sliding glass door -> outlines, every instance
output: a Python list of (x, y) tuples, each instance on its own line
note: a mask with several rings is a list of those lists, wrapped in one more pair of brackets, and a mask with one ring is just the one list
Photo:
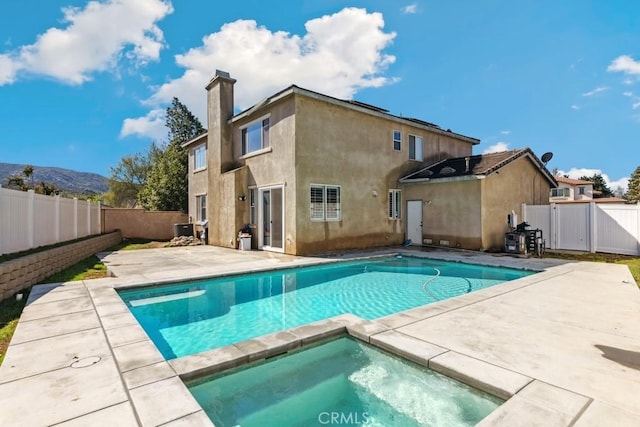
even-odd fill
[(259, 248), (267, 250), (284, 251), (284, 190), (283, 186), (276, 186), (260, 189), (259, 191), (260, 195), (259, 200), (260, 200), (259, 213), (260, 211)]

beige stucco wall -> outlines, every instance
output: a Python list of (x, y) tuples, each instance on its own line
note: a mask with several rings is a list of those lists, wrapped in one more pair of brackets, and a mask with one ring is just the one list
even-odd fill
[[(400, 188), (398, 179), (435, 161), (442, 150), (455, 155), (470, 155), (472, 148), (471, 144), (443, 135), (436, 135), (427, 130), (302, 96), (297, 96), (296, 101), (296, 194), (298, 201), (296, 208), (297, 254), (318, 253), (346, 249), (365, 248), (401, 244), (405, 238), (404, 214), (400, 221), (388, 219), (388, 190)], [(310, 221), (309, 189), (311, 184), (341, 185), (342, 221)], [(423, 137), (425, 162), (408, 160), (408, 134)], [(400, 152), (393, 149), (393, 130), (401, 130), (403, 139)]]
[(246, 222), (245, 215), (248, 219), (248, 208), (247, 201), (239, 201), (238, 198), (247, 194), (247, 177), (248, 170), (245, 166), (238, 169), (227, 172), (219, 176), (210, 187), (211, 193), (209, 204), (215, 207), (214, 214), (209, 215), (208, 243), (213, 245), (233, 248), (237, 247), (237, 236), (239, 231)]
[(523, 215), (521, 207), (523, 203), (531, 205), (541, 205), (549, 203), (550, 184), (527, 157), (522, 157), (500, 169), (498, 173), (490, 174), (482, 183), (482, 248), (488, 250), (498, 250), (504, 247), (504, 233), (508, 231), (507, 222), (507, 216), (513, 209), (518, 216), (518, 222), (522, 222)]
[[(197, 219), (196, 214), (196, 196), (201, 195), (208, 195), (208, 174), (207, 170), (208, 166), (197, 171), (194, 170), (195, 161), (194, 156), (195, 149), (203, 145), (207, 147), (207, 137), (205, 136), (188, 146), (188, 175), (189, 173), (188, 188), (189, 195), (188, 202), (188, 211), (191, 218), (194, 223)], [(207, 148), (206, 152), (206, 158), (208, 162), (209, 152)]]
[(504, 233), (508, 231), (507, 224), (507, 216), (513, 209), (521, 222), (522, 216), (521, 207), (523, 203), (532, 204), (548, 204), (550, 184), (527, 157), (523, 157), (503, 167), (499, 171), (481, 179), (462, 179), (443, 182), (435, 181), (429, 183), (413, 184), (404, 186), (405, 200), (423, 200), (423, 239), (430, 239), (432, 244), (439, 245), (444, 241), (446, 246), (477, 250), (502, 250), (504, 243)]
[[(398, 179), (444, 157), (471, 155), (472, 144), (444, 133), (434, 132), (421, 125), (414, 125), (380, 115), (376, 116), (297, 94), (287, 96), (270, 105), (232, 123), (225, 121), (233, 92), (229, 80), (221, 79), (208, 87), (209, 127), (206, 172), (193, 172), (193, 160), (190, 156), (190, 213), (195, 215), (195, 194), (208, 193), (209, 244), (236, 247), (238, 230), (249, 221), (249, 198), (238, 200), (239, 195), (248, 196), (250, 187), (261, 189), (277, 186), (283, 186), (285, 210), (284, 253), (305, 254), (399, 244), (405, 239), (404, 217), (401, 221), (388, 219), (388, 189), (399, 188)], [(325, 222), (310, 221), (309, 184), (341, 185), (342, 220)], [(264, 117), (268, 114), (270, 119), (269, 148), (260, 152), (242, 156), (241, 127)], [(424, 162), (408, 160), (408, 134), (424, 137)], [(394, 151), (392, 138), (394, 130), (401, 130), (403, 138), (401, 151)], [(258, 242), (259, 225), (254, 228), (254, 248)], [(217, 113), (210, 110), (221, 108)]]
[(449, 246), (470, 249), (482, 249), (481, 230), (482, 225), (481, 218), (481, 180), (477, 179), (443, 182), (436, 182), (421, 184), (412, 184), (404, 186), (405, 200), (421, 200), (423, 204), (423, 239), (430, 239), (432, 244), (439, 245)]
[[(295, 137), (296, 133), (295, 102), (294, 97), (288, 97), (272, 105), (268, 112), (261, 111), (233, 124), (233, 138), (234, 156), (248, 168), (247, 182), (243, 191), (248, 196), (248, 187), (264, 188), (272, 186), (283, 186), (285, 210), (285, 218), (283, 234), (284, 242), (284, 253), (296, 254), (296, 226), (294, 213), (296, 204), (296, 166), (295, 154), (296, 150)], [(269, 115), (269, 136), (270, 144), (269, 149), (262, 153), (256, 155), (250, 154), (242, 158), (242, 147), (241, 128), (257, 119), (264, 117), (268, 113)], [(243, 219), (244, 224), (249, 224), (249, 202), (248, 197), (246, 201), (237, 203), (244, 214)], [(257, 234), (260, 228), (256, 226), (254, 230), (254, 247), (258, 244)]]
[(120, 229), (123, 238), (140, 238), (158, 240), (171, 240), (174, 236), (174, 224), (188, 222), (189, 216), (180, 212), (164, 211), (148, 211), (138, 208), (102, 208), (102, 221), (103, 233), (109, 233)]

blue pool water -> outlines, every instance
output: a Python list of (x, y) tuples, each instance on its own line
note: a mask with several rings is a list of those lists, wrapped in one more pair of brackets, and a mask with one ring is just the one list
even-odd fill
[(171, 285), (119, 291), (121, 297), (166, 359), (170, 359), (196, 353), (338, 315), (348, 313), (370, 320), (526, 276), (533, 272), (448, 262), (412, 257), (386, 257), (381, 258), (233, 276)]
[(190, 391), (216, 426), (293, 426), (336, 425), (396, 426), (410, 427), (415, 426), (473, 426), (499, 406), (503, 401), (452, 379), (352, 339), (342, 338), (324, 344), (224, 374), (201, 379), (187, 384)]

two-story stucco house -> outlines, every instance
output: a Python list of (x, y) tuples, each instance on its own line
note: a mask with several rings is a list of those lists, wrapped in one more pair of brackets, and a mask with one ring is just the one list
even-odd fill
[[(401, 178), (447, 159), (472, 157), (472, 147), (480, 141), (420, 120), (395, 116), (380, 108), (354, 101), (342, 100), (295, 86), (291, 86), (263, 100), (247, 110), (234, 114), (234, 80), (227, 73), (218, 71), (206, 88), (208, 100), (208, 131), (183, 145), (189, 152), (189, 212), (196, 224), (206, 219), (208, 244), (236, 248), (238, 232), (248, 224), (252, 230), (253, 248), (296, 254), (307, 254), (402, 244), (408, 240), (407, 215), (420, 215), (409, 219), (413, 225), (430, 220), (414, 209), (408, 210), (408, 199)], [(529, 155), (517, 157), (529, 163), (526, 191), (531, 192), (530, 182), (534, 175), (544, 175), (533, 184), (540, 186), (547, 203), (549, 190), (555, 183), (530, 150)], [(500, 211), (502, 228), (506, 227), (506, 214), (523, 202), (531, 203), (530, 199), (520, 201), (526, 194)], [(485, 249), (482, 239), (459, 239), (471, 248)], [(467, 200), (469, 195), (456, 189), (448, 198)], [(423, 233), (413, 231), (411, 241), (416, 244), (423, 244)], [(413, 185), (412, 200), (427, 203), (418, 196), (420, 185)]]
[(625, 200), (618, 197), (603, 197), (601, 192), (593, 189), (594, 183), (590, 181), (560, 177), (555, 177), (559, 187), (550, 189), (550, 194), (549, 201), (552, 203), (587, 203), (591, 202), (600, 203), (605, 203), (624, 204)]
[(579, 200), (589, 200), (593, 199), (593, 182), (562, 177), (555, 177), (559, 187), (550, 190), (550, 201), (557, 202)]

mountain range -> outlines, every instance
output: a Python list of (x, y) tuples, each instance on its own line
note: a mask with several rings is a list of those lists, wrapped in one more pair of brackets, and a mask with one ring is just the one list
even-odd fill
[[(95, 173), (74, 171), (73, 170), (55, 167), (34, 166), (33, 182), (37, 183), (41, 181), (55, 185), (61, 191), (76, 194), (94, 194), (103, 193), (108, 190), (108, 178)], [(22, 176), (23, 170), (26, 165), (22, 164), (0, 163), (0, 186), (6, 187), (8, 178), (15, 175)]]

